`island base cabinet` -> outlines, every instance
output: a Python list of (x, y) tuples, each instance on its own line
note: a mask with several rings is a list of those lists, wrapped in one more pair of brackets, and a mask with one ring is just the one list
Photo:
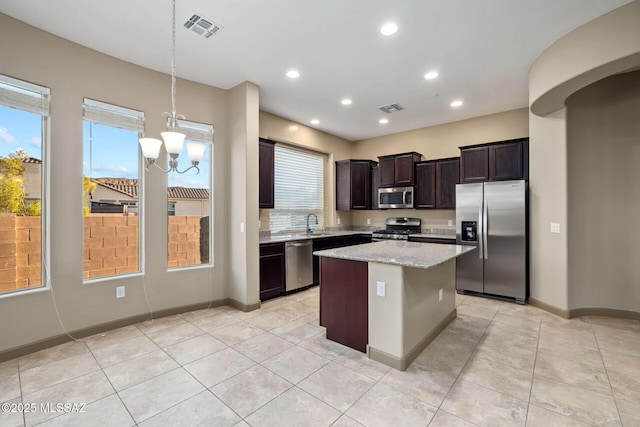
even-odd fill
[(326, 338), (362, 352), (366, 352), (368, 338), (368, 263), (364, 262), (322, 257), (320, 257), (320, 325), (326, 328)]

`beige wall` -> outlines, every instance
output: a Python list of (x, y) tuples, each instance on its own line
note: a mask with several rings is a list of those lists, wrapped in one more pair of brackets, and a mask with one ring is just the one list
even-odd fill
[[(228, 144), (230, 149), (229, 165), (230, 169), (229, 186), (226, 196), (229, 215), (228, 229), (229, 237), (227, 244), (230, 259), (229, 278), (227, 289), (228, 296), (238, 302), (245, 305), (259, 304), (259, 263), (258, 192), (258, 131), (259, 91), (257, 86), (249, 82), (245, 82), (231, 89), (229, 104), (231, 121), (230, 119)], [(217, 187), (216, 192), (224, 192), (223, 188)]]
[[(145, 111), (147, 135), (158, 135), (165, 125), (162, 114), (170, 105), (170, 76), (127, 63), (61, 39), (0, 14), (0, 73), (49, 87), (51, 91), (50, 135), (45, 160), (48, 164), (50, 266), (52, 285), (61, 318), (68, 330), (75, 330), (149, 312), (142, 292), (145, 285), (152, 309), (158, 310), (225, 298), (227, 267), (226, 214), (221, 208), (215, 212), (213, 224), (215, 267), (167, 271), (166, 175), (154, 171), (144, 174), (145, 208), (143, 213), (144, 237), (144, 275), (136, 275), (83, 284), (82, 157), (82, 100), (86, 97)], [(53, 308), (51, 292), (48, 288), (0, 296), (0, 352), (57, 335), (62, 333)], [(227, 91), (178, 79), (177, 111), (191, 120), (213, 124), (215, 128), (213, 179), (217, 193), (224, 198), (227, 181)], [(126, 299), (115, 300), (115, 286), (126, 285)]]
[(581, 90), (567, 99), (568, 179), (568, 232), (569, 236), (568, 267), (568, 284), (570, 308), (598, 307), (640, 312), (640, 228), (636, 226), (640, 216), (640, 119), (640, 71), (610, 77)]
[(640, 52), (638, 48), (640, 44), (640, 1), (637, 0), (610, 12), (578, 28), (556, 41), (539, 56), (533, 64), (530, 71), (529, 87), (531, 111), (536, 115), (544, 116), (562, 108), (567, 97), (586, 86), (610, 75), (635, 68), (640, 62)]
[[(587, 256), (572, 254), (580, 237), (575, 235), (574, 229), (610, 227), (609, 218), (584, 223), (592, 207), (582, 206), (587, 211), (579, 213), (572, 206), (576, 201), (572, 193), (580, 190), (574, 185), (568, 186), (568, 170), (581, 170), (585, 158), (572, 158), (577, 142), (568, 140), (568, 132), (574, 133), (587, 124), (582, 118), (576, 126), (568, 127), (565, 101), (571, 94), (602, 78), (640, 66), (640, 1), (636, 0), (586, 24), (557, 41), (537, 58), (530, 71), (530, 103), (532, 114), (530, 124), (531, 253), (531, 297), (541, 302), (563, 310), (585, 307), (584, 303), (597, 306), (624, 310), (627, 304), (619, 300), (612, 306), (612, 298), (602, 289), (570, 287), (569, 274), (573, 278), (583, 268), (591, 268), (584, 262), (594, 262)], [(618, 249), (634, 243), (620, 235), (620, 246), (603, 247), (601, 262), (607, 258), (620, 259), (626, 256), (624, 250)], [(552, 235), (549, 231), (550, 222), (559, 222), (561, 233)], [(598, 142), (603, 145), (610, 144), (608, 136)], [(609, 210), (606, 215), (616, 219), (617, 213)], [(611, 135), (615, 141), (617, 135), (614, 130)], [(574, 215), (585, 215), (580, 220)], [(582, 290), (585, 294), (577, 297)]]
[(378, 156), (413, 151), (420, 152), (426, 160), (460, 156), (458, 147), (463, 146), (524, 137), (528, 136), (528, 122), (527, 109), (524, 108), (485, 116), (388, 135), (354, 142), (351, 154), (353, 158), (360, 158), (376, 160)]

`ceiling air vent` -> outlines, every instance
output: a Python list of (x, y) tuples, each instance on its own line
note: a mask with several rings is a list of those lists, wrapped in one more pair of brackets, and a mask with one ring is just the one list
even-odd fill
[(392, 104), (381, 107), (379, 107), (380, 110), (388, 114), (404, 110), (405, 108), (399, 104), (395, 103), (397, 104)]
[(209, 19), (202, 16), (201, 14), (194, 12), (186, 21), (183, 25), (186, 28), (191, 30), (197, 34), (205, 38), (209, 38), (214, 35), (220, 30), (224, 28), (220, 25)]

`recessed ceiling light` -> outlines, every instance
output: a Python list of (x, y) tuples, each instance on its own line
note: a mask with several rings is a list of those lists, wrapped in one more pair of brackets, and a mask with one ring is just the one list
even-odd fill
[(398, 27), (395, 23), (391, 22), (385, 24), (381, 27), (380, 32), (383, 35), (387, 36), (392, 35), (396, 33), (398, 29)]
[(290, 70), (285, 74), (290, 78), (295, 79), (300, 77), (300, 73), (296, 70)]
[(439, 76), (437, 71), (430, 71), (425, 74), (424, 78), (429, 80), (434, 79)]
[(390, 121), (388, 119), (382, 118), (384, 119), (380, 119), (379, 122), (381, 124), (386, 124)]
[(453, 107), (459, 107), (463, 105), (463, 101), (461, 100), (456, 100), (452, 102), (451, 102), (450, 106)]
[(341, 101), (342, 106), (343, 105), (350, 105), (352, 104), (352, 100), (347, 98), (343, 99)]
[(312, 119), (310, 122), (311, 124), (316, 125), (320, 123), (321, 122), (317, 119)]

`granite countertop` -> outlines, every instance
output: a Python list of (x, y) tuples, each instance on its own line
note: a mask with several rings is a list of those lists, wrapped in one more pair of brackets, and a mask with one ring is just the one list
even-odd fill
[(301, 240), (336, 237), (352, 235), (371, 234), (369, 231), (356, 231), (350, 230), (348, 231), (335, 231), (320, 233), (307, 234), (303, 233), (285, 234), (276, 234), (268, 236), (261, 236), (259, 239), (259, 243), (271, 243), (292, 241)]
[(476, 246), (447, 245), (434, 243), (424, 243), (401, 241), (384, 241), (372, 243), (319, 251), (312, 253), (315, 255), (356, 261), (371, 262), (426, 269), (433, 267), (476, 249)]

